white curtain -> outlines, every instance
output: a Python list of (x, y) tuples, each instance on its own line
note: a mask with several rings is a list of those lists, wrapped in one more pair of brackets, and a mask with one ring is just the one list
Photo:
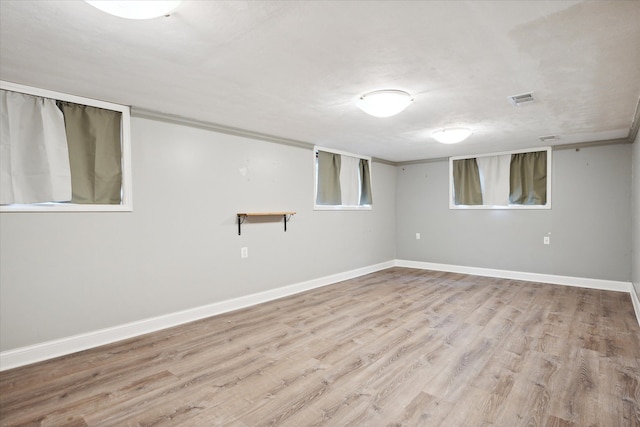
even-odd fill
[(342, 155), (341, 158), (340, 181), (342, 200), (342, 205), (353, 206), (359, 205), (360, 195), (359, 163), (360, 158)]
[(510, 168), (511, 154), (503, 155), (478, 157), (476, 159), (479, 171), (482, 195), (482, 205), (505, 206), (509, 205), (510, 179)]
[(0, 204), (22, 204), (71, 200), (72, 195), (69, 159), (63, 114), (57, 106), (55, 100), (28, 95), (10, 91), (0, 90)]

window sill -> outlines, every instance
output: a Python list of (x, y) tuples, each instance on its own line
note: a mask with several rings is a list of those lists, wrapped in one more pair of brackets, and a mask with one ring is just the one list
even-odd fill
[(314, 210), (317, 211), (368, 211), (372, 210), (372, 205), (349, 206), (337, 205), (314, 205)]
[(77, 204), (61, 204), (49, 203), (47, 204), (19, 205), (12, 205), (0, 206), (0, 213), (37, 213), (46, 212), (50, 213), (61, 212), (133, 212), (132, 204), (108, 205), (89, 204), (85, 205)]
[(511, 205), (505, 206), (483, 205), (450, 205), (449, 209), (454, 210), (550, 210), (552, 205), (548, 204), (546, 205)]

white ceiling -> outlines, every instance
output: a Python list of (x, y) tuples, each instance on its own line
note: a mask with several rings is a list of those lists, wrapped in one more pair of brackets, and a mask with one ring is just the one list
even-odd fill
[[(7, 81), (83, 96), (269, 135), (331, 147), (396, 162), (542, 146), (538, 136), (557, 134), (557, 145), (628, 137), (640, 94), (640, 1), (186, 1), (170, 17), (144, 21), (133, 21), (106, 15), (82, 1), (0, 1), (0, 79)], [(354, 106), (359, 94), (388, 87), (413, 93), (414, 101), (402, 114), (389, 118), (369, 117)], [(429, 137), (434, 129), (455, 126), (470, 127), (475, 133), (466, 141), (455, 146), (441, 145)], [(506, 96), (534, 91), (535, 104), (513, 107)]]

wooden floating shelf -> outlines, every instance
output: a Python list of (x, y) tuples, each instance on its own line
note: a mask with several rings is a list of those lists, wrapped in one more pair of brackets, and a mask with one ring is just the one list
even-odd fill
[(282, 212), (263, 212), (243, 213), (237, 213), (238, 216), (275, 216), (292, 215), (296, 214), (296, 212), (284, 211)]
[(284, 220), (284, 231), (287, 232), (287, 224), (288, 218), (296, 214), (296, 212), (290, 211), (283, 211), (281, 212), (249, 212), (237, 213), (238, 235), (241, 235), (241, 224), (245, 221), (247, 217), (254, 217), (277, 216), (282, 216)]

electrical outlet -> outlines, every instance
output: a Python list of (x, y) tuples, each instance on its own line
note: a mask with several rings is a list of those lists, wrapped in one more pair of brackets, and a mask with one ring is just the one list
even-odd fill
[(416, 233), (415, 236), (416, 240), (417, 240), (421, 239), (421, 235), (420, 233)]
[(248, 258), (249, 254), (248, 253), (248, 247), (242, 247), (241, 250), (241, 258)]
[(544, 236), (544, 240), (543, 241), (545, 245), (549, 245), (550, 243), (550, 236)]

